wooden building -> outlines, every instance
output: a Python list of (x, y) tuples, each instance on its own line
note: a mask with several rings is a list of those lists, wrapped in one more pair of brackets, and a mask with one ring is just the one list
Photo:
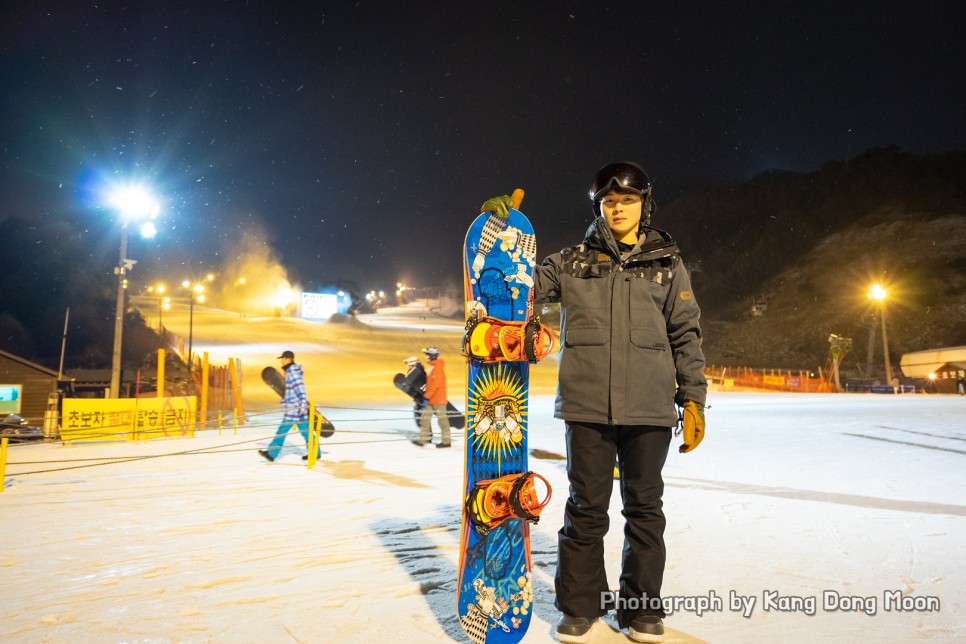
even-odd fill
[[(17, 413), (28, 420), (29, 424), (38, 427), (44, 427), (49, 403), (56, 404), (58, 399), (58, 376), (57, 372), (0, 349), (0, 388), (16, 397), (17, 401), (5, 400), (11, 396), (5, 395), (2, 404), (6, 405), (3, 412), (4, 417), (7, 413)], [(16, 406), (18, 410), (11, 409)], [(56, 424), (56, 418), (52, 421)]]

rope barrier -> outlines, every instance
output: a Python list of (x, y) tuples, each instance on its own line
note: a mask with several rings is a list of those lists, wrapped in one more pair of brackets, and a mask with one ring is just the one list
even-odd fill
[[(66, 459), (53, 461), (24, 461), (7, 463), (11, 465), (37, 465), (57, 463), (84, 463), (86, 464), (16, 473), (16, 476), (23, 476), (119, 464), (150, 459), (179, 456), (191, 456), (250, 451), (250, 448), (230, 449), (236, 446), (260, 442), (274, 438), (276, 432), (249, 439), (221, 445), (158, 454), (109, 458)], [(329, 446), (342, 445), (359, 445), (408, 441), (413, 430), (404, 430), (407, 435), (399, 437), (399, 430), (339, 430), (341, 434), (380, 436), (393, 436), (394, 438), (376, 440), (334, 441), (326, 440), (324, 444)], [(267, 427), (278, 427), (281, 423), (274, 422), (264, 423), (248, 423), (253, 418), (272, 416), (277, 416), (279, 412), (274, 410), (262, 412), (249, 412), (245, 414), (246, 428), (255, 429)], [(327, 419), (341, 423), (362, 422), (388, 422), (413, 420), (412, 416), (400, 418), (359, 418)], [(90, 442), (96, 437), (115, 437), (130, 434), (135, 435), (148, 433), (151, 431), (142, 429), (124, 432), (117, 431), (100, 434), (86, 434), (83, 442)], [(219, 427), (208, 427), (213, 423), (221, 423), (220, 412), (217, 418), (209, 418), (197, 423), (202, 426), (197, 432), (222, 431)], [(348, 407), (330, 407), (342, 409), (360, 411), (383, 411), (394, 413), (400, 410)], [(465, 431), (452, 429), (454, 436), (465, 436)], [(286, 433), (285, 437), (300, 433), (294, 428)], [(60, 439), (46, 439), (41, 442), (68, 442)], [(186, 434), (170, 436), (170, 438), (186, 438)], [(115, 426), (120, 429), (129, 425)]]
[[(83, 437), (76, 442), (86, 442), (111, 438), (136, 437), (141, 434), (152, 434), (164, 430), (153, 428), (141, 428), (130, 430), (128, 424), (121, 425), (102, 425), (97, 433), (85, 432)], [(409, 411), (410, 415), (373, 418), (341, 418), (325, 417), (331, 422), (347, 423), (403, 421), (412, 420), (411, 410), (384, 409), (353, 407), (330, 407), (340, 409), (358, 411), (383, 411), (387, 413), (405, 413)], [(197, 431), (207, 431), (212, 429), (211, 425), (222, 423), (219, 416), (212, 416), (196, 424), (201, 425)], [(254, 418), (277, 415), (281, 412), (277, 410), (260, 412), (247, 412), (244, 416), (247, 425)], [(42, 441), (30, 441), (35, 443), (40, 442), (74, 442), (73, 440), (60, 438), (56, 439), (46, 438)], [(276, 426), (282, 423), (266, 423), (265, 426)], [(257, 423), (251, 426), (258, 427)]]

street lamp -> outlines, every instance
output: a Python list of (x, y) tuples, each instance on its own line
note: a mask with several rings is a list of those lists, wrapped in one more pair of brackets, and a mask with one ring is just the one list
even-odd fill
[(159, 348), (164, 347), (163, 311), (170, 309), (170, 297), (163, 295), (166, 291), (166, 285), (161, 283), (148, 287), (148, 293), (156, 293), (158, 300), (158, 312), (159, 316), (158, 323)]
[(141, 233), (143, 237), (149, 238), (154, 236), (156, 230), (151, 220), (157, 217), (159, 210), (159, 205), (148, 192), (137, 188), (117, 190), (109, 199), (109, 203), (118, 210), (121, 223), (120, 255), (119, 265), (113, 270), (118, 277), (118, 286), (115, 317), (115, 325), (111, 380), (109, 394), (110, 398), (118, 398), (120, 387), (121, 357), (125, 303), (124, 292), (127, 285), (126, 273), (133, 268), (136, 260), (127, 259), (127, 225), (132, 221), (142, 221)]
[(182, 281), (182, 287), (190, 289), (189, 298), (189, 334), (188, 357), (188, 363), (189, 373), (192, 369), (193, 343), (193, 312), (194, 304), (196, 300), (200, 303), (203, 303), (205, 299), (204, 293), (205, 289), (204, 285), (199, 283), (192, 285), (188, 280)]
[(166, 285), (162, 283), (158, 283), (158, 284), (148, 287), (147, 291), (151, 293), (156, 293), (158, 301), (158, 311), (159, 315), (158, 328), (158, 334), (163, 335), (163, 310), (168, 310), (169, 306), (170, 298), (164, 295), (166, 291)]
[(888, 346), (888, 341), (886, 328), (885, 301), (887, 297), (887, 293), (885, 289), (878, 284), (873, 284), (867, 294), (868, 298), (879, 303), (882, 332), (886, 379), (887, 385), (892, 386), (892, 374)]

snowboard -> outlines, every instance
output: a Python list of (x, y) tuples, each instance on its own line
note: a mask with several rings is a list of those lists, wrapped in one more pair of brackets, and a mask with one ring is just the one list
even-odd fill
[[(421, 415), (427, 403), (420, 387), (405, 375), (401, 373), (397, 373), (393, 379), (394, 385), (413, 399), (414, 403), (414, 417), (417, 428), (419, 428)], [(447, 401), (447, 415), (451, 428), (461, 430), (465, 428), (465, 417), (451, 402)]]
[[(285, 382), (284, 375), (274, 367), (268, 366), (262, 370), (261, 375), (263, 381), (280, 397), (284, 397), (285, 391)], [(334, 425), (324, 416), (320, 410), (316, 406), (316, 426), (313, 428), (318, 432), (321, 437), (326, 438), (331, 437), (335, 431)]]
[(533, 226), (518, 209), (524, 191), (515, 191), (507, 220), (488, 211), (478, 216), (468, 228), (464, 246), (464, 290), (467, 327), (463, 353), (467, 356), (467, 374), (465, 462), (459, 563), (457, 585), (457, 611), (461, 626), (474, 644), (511, 643), (521, 641), (527, 630), (532, 612), (532, 583), (529, 523), (521, 518), (508, 518), (492, 528), (480, 527), (478, 511), (488, 497), (481, 484), (528, 471), (527, 435), (529, 362), (505, 360), (490, 362), (474, 359), (466, 347), (482, 316), (496, 325), (501, 321), (526, 322), (532, 318), (532, 293), (536, 248)]

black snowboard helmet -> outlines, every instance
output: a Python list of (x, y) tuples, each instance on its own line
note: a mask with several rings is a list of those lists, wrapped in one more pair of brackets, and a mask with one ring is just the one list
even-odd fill
[(637, 163), (625, 161), (607, 164), (597, 171), (589, 194), (593, 204), (595, 216), (601, 216), (600, 204), (604, 195), (613, 189), (638, 193), (642, 198), (642, 223), (649, 226), (651, 217), (655, 210), (655, 205), (651, 197), (652, 184), (646, 172)]

